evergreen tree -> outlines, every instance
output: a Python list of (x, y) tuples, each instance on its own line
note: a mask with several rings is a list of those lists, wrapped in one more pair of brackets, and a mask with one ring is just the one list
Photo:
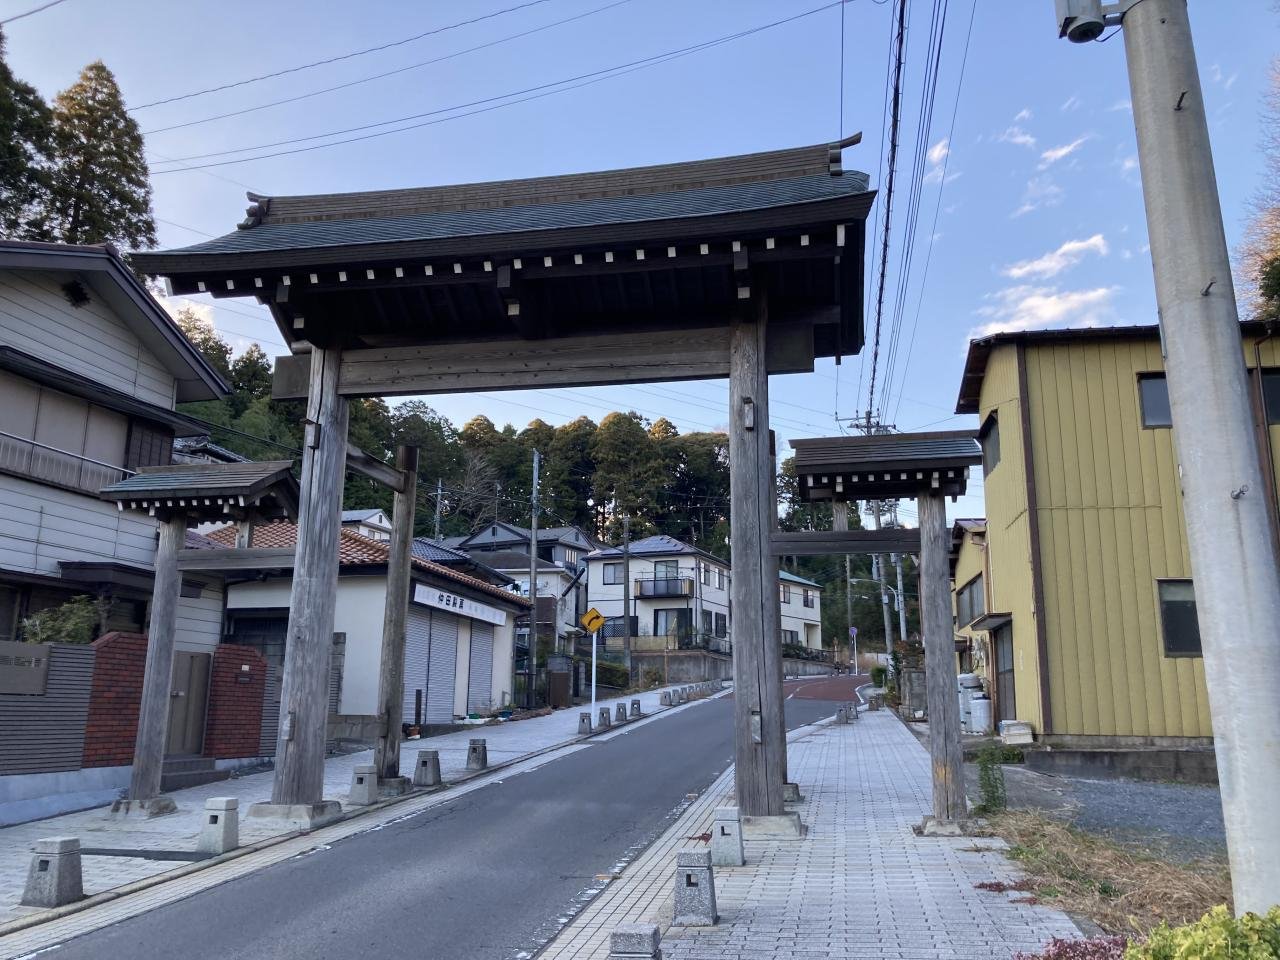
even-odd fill
[(48, 239), (80, 244), (113, 242), (132, 249), (156, 246), (155, 225), (151, 209), (151, 192), (139, 125), (127, 113), (113, 73), (99, 60), (84, 68), (77, 82), (57, 96), (53, 108), (53, 141), (57, 168), (51, 186), (49, 220), (46, 229)]
[(48, 201), (52, 144), (52, 112), (33, 86), (15, 78), (4, 59), (5, 39), (0, 27), (0, 236), (24, 239), (42, 236), (41, 224)]
[(594, 532), (595, 518), (586, 501), (592, 497), (592, 479), (595, 467), (591, 455), (591, 443), (597, 429), (596, 424), (587, 416), (581, 416), (556, 429), (546, 452), (543, 492), (549, 507), (568, 522)]

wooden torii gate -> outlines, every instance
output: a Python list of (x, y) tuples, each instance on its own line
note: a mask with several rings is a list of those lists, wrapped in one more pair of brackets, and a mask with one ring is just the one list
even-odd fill
[(970, 467), (982, 463), (981, 449), (972, 430), (792, 440), (800, 498), (806, 501), (831, 501), (837, 506), (860, 500), (917, 499), (919, 530), (840, 531), (775, 535), (775, 551), (781, 554), (919, 553), (921, 621), (925, 651), (930, 750), (932, 758), (933, 815), (920, 826), (921, 832), (942, 834), (962, 831), (967, 812), (964, 780), (948, 557), (950, 545), (944, 498), (964, 495)]
[(255, 298), (268, 305), (293, 355), (277, 358), (273, 394), (307, 401), (295, 579), (287, 637), (281, 725), (272, 802), (282, 815), (296, 818), (320, 809), (323, 780), (324, 681), (333, 612), (338, 520), (350, 398), (730, 378), (736, 778), (740, 812), (762, 830), (794, 831), (799, 821), (784, 810), (785, 748), (776, 556), (768, 548), (775, 517), (773, 450), (768, 418), (768, 374), (812, 371), (815, 358), (857, 354), (863, 343), (862, 299), (865, 222), (873, 197), (866, 175), (842, 170), (841, 150), (861, 140), (857, 135), (835, 143), (693, 162), (555, 177), (371, 193), (249, 198), (254, 202), (237, 232), (181, 250), (136, 254), (140, 270), (166, 277), (172, 293)]

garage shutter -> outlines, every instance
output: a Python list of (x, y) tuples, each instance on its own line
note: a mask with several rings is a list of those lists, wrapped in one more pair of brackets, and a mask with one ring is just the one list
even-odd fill
[(430, 631), (430, 613), (422, 608), (411, 606), (407, 613), (404, 675), (403, 722), (407, 724), (419, 723), (416, 712), (420, 700), (423, 713), (420, 722), (426, 722), (428, 658)]
[(469, 712), (485, 711), (492, 707), (491, 701), (494, 633), (492, 624), (472, 620), (467, 700)]
[(430, 641), (426, 722), (446, 724), (454, 720), (455, 675), (458, 634), (458, 618), (455, 614), (434, 610), (430, 614)]

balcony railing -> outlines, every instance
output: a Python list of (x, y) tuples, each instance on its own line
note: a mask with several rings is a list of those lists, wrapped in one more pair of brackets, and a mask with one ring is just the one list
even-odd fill
[(96, 494), (104, 487), (132, 475), (133, 471), (58, 449), (36, 441), (19, 437), (0, 431), (0, 471), (19, 475), (50, 484)]
[(684, 597), (694, 596), (694, 579), (690, 577), (639, 579), (635, 581), (635, 595), (639, 598)]

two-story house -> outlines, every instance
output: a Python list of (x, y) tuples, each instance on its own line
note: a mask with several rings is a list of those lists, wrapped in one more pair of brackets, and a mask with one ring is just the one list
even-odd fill
[(780, 573), (780, 598), (782, 641), (784, 645), (802, 647), (807, 651), (821, 651), (823, 647), (821, 628), (821, 586), (815, 582), (783, 570)]
[[(978, 415), (984, 460), (986, 523), (960, 530), (954, 549), (957, 628), (962, 644), (973, 644), (972, 664), (986, 675), (997, 718), (1029, 722), (1040, 739), (1061, 748), (1108, 749), (1211, 746), (1212, 735), (1179, 482), (1158, 326), (1000, 333), (970, 343), (956, 412)], [(1277, 504), (1276, 442), (1280, 442), (1280, 342), (1269, 338), (1263, 324), (1241, 324), (1242, 350), (1250, 376), (1254, 426), (1265, 458), (1269, 502)]]

